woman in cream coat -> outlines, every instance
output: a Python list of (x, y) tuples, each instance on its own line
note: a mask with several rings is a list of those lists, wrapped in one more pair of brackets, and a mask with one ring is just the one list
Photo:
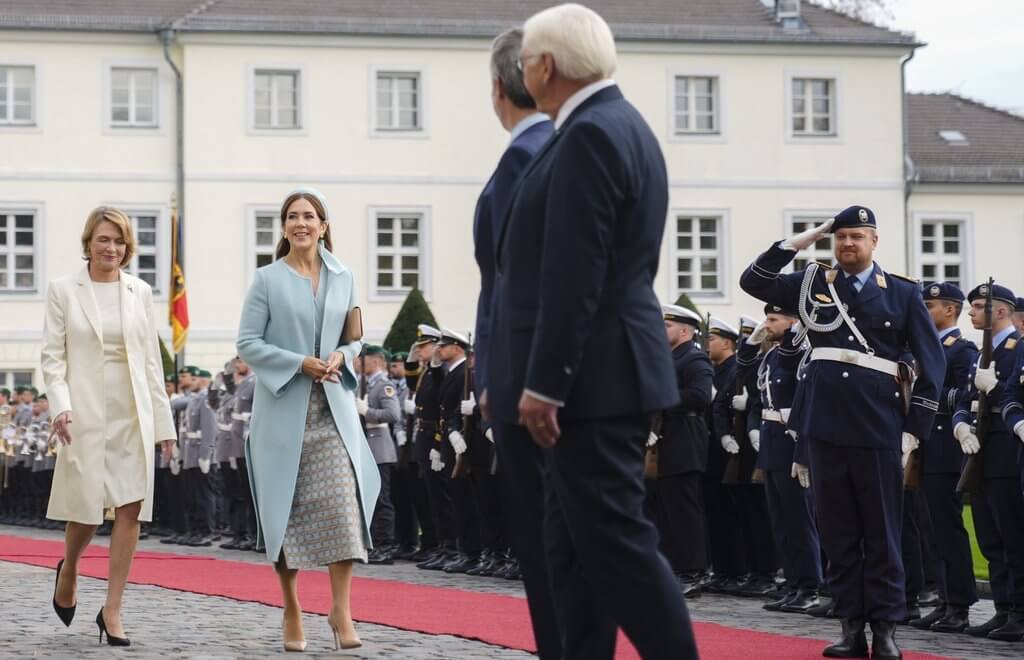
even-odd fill
[(151, 521), (155, 444), (175, 438), (174, 426), (165, 389), (150, 285), (120, 270), (133, 256), (135, 245), (130, 220), (122, 211), (100, 206), (89, 215), (81, 238), (86, 266), (76, 273), (53, 281), (48, 286), (42, 365), (53, 421), (53, 433), (62, 441), (46, 517), (67, 522), (64, 559), (58, 564), (53, 607), (65, 625), (70, 625), (76, 606), (78, 563), (107, 509), (114, 509), (114, 525), (110, 543), (109, 579), (106, 600), (96, 619), (101, 639), (106, 632), (109, 645), (128, 645), (121, 622), (122, 597), (142, 521)]

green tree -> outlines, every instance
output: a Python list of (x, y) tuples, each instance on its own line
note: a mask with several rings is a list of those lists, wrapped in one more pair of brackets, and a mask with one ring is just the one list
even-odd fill
[(438, 328), (437, 322), (427, 303), (419, 289), (414, 288), (407, 296), (394, 321), (384, 341), (384, 347), (391, 352), (407, 351), (417, 337), (417, 325), (425, 323)]

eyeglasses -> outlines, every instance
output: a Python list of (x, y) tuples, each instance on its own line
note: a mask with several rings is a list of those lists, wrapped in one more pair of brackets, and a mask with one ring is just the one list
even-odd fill
[(523, 72), (525, 68), (525, 62), (532, 58), (536, 58), (541, 56), (541, 54), (534, 54), (522, 55), (516, 61), (518, 71)]

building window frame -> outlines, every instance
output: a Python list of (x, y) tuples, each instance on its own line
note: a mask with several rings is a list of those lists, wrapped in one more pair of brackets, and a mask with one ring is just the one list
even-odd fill
[[(669, 250), (669, 275), (668, 290), (669, 298), (674, 301), (684, 292), (694, 302), (710, 304), (730, 304), (732, 296), (732, 277), (731, 273), (732, 247), (730, 230), (731, 216), (729, 209), (704, 207), (672, 207), (667, 224), (667, 242)], [(715, 273), (718, 279), (718, 286), (713, 290), (687, 290), (679, 287), (679, 260), (689, 254), (695, 261), (713, 256), (717, 261)], [(678, 220), (689, 218), (697, 220), (712, 218), (717, 220), (717, 246), (714, 250), (697, 248), (684, 249), (679, 247)], [(704, 272), (697, 272), (695, 277), (700, 277)], [(704, 232), (698, 232), (698, 237)]]
[[(259, 257), (269, 255), (271, 260), (267, 263), (273, 263), (277, 244), (283, 233), (283, 227), (280, 221), (280, 206), (275, 206), (271, 204), (252, 204), (247, 207), (246, 215), (247, 243), (244, 268), (247, 275), (247, 282), (251, 284), (259, 266)], [(269, 247), (259, 244), (258, 235), (262, 232), (270, 232), (271, 242)], [(262, 217), (271, 217), (271, 225), (268, 229), (261, 230), (257, 225), (258, 219)]]
[(136, 253), (124, 268), (125, 272), (140, 279), (138, 268), (140, 257), (147, 256), (155, 256), (155, 286), (152, 284), (154, 300), (166, 300), (170, 276), (170, 257), (171, 245), (169, 208), (162, 204), (150, 204), (133, 202), (127, 203), (110, 202), (109, 205), (121, 210), (132, 220), (132, 230), (138, 244), (139, 238), (139, 226), (138, 221), (140, 216), (155, 217), (155, 244), (152, 249), (137, 247)]
[[(378, 65), (371, 65), (369, 76), (369, 116), (370, 136), (376, 138), (421, 139), (429, 138), (430, 117), (428, 100), (429, 86), (429, 70), (423, 65), (396, 65), (392, 66)], [(386, 127), (381, 127), (378, 122), (378, 78), (383, 75), (393, 75), (397, 76), (410, 75), (416, 76), (418, 83), (416, 92), (417, 96), (417, 104), (416, 109), (419, 121), (416, 128)]]
[[(925, 278), (923, 270), (925, 265), (943, 265), (956, 264), (960, 266), (961, 272), (959, 279), (960, 288), (965, 291), (972, 287), (974, 282), (974, 221), (973, 214), (969, 212), (949, 212), (916, 211), (912, 212), (911, 232), (913, 263), (912, 271), (915, 277), (923, 281), (947, 281), (944, 272), (942, 277)], [(960, 228), (957, 239), (960, 244), (960, 259), (934, 258), (938, 253), (926, 254), (923, 249), (922, 242), (925, 238), (923, 228), (926, 223), (957, 224)], [(943, 239), (937, 238), (937, 242), (941, 243)]]
[[(372, 302), (401, 302), (410, 291), (401, 287), (393, 287), (388, 290), (378, 289), (378, 256), (384, 256), (377, 244), (377, 222), (379, 217), (394, 216), (417, 216), (419, 220), (419, 247), (415, 254), (418, 256), (418, 287), (429, 303), (431, 298), (431, 206), (371, 206), (368, 210), (367, 222), (368, 234), (368, 254), (369, 276), (367, 280), (368, 300)], [(393, 257), (407, 256), (415, 253), (399, 247), (386, 250)]]
[[(31, 117), (27, 120), (15, 120), (6, 118), (13, 116), (13, 107), (12, 103), (7, 103), (8, 113), (7, 117), (0, 117), (0, 132), (37, 132), (41, 130), (40, 119), (43, 115), (39, 90), (40, 90), (41, 66), (35, 61), (18, 58), (10, 59), (0, 59), (0, 69), (28, 68), (32, 70), (31, 99), (30, 105), (31, 111)], [(13, 88), (6, 83), (12, 78), (10, 74), (4, 72), (7, 98), (4, 100), (13, 101), (14, 97)]]
[[(307, 86), (307, 72), (302, 65), (291, 63), (261, 63), (247, 65), (248, 90), (247, 94), (248, 120), (247, 126), (248, 134), (266, 136), (287, 136), (291, 137), (307, 135), (307, 116), (308, 99)], [(275, 120), (276, 94), (271, 91), (271, 126), (257, 125), (256, 78), (261, 74), (293, 75), (295, 79), (296, 119), (296, 126), (273, 126)]]
[[(806, 229), (819, 225), (838, 214), (839, 209), (788, 209), (783, 212), (783, 236), (789, 238)], [(829, 234), (828, 239), (829, 247), (827, 248), (817, 246), (798, 252), (792, 261), (784, 268), (784, 272), (794, 272), (800, 270), (812, 261), (821, 261), (831, 264), (835, 262), (833, 250), (834, 240), (833, 234)], [(794, 228), (796, 222), (804, 223), (803, 228)]]
[[(148, 132), (160, 129), (161, 119), (160, 104), (162, 99), (161, 90), (161, 68), (158, 64), (148, 60), (130, 61), (107, 62), (105, 68), (106, 79), (105, 112), (104, 123), (107, 128), (116, 131), (144, 131)], [(136, 109), (134, 101), (134, 81), (130, 88), (129, 107), (129, 119), (125, 121), (118, 121), (113, 118), (114, 106), (114, 89), (113, 82), (115, 72), (120, 70), (134, 73), (147, 72), (153, 74), (153, 109), (152, 122), (139, 122), (134, 116)]]
[[(36, 375), (36, 369), (29, 367), (23, 368), (6, 366), (0, 368), (0, 387), (4, 387), (11, 390), (13, 399), (15, 387), (23, 385), (31, 386), (35, 385)], [(25, 375), (28, 375), (28, 382), (25, 381)]]
[[(12, 265), (12, 258), (16, 264), (17, 256), (32, 254), (33, 259), (33, 286), (29, 289), (15, 289), (7, 287), (0, 289), (0, 297), (23, 300), (42, 300), (45, 294), (45, 283), (41, 280), (46, 272), (45, 264), (46, 242), (44, 209), (42, 203), (11, 203), (0, 201), (0, 215), (8, 216), (6, 227), (0, 230), (7, 232), (7, 245), (0, 248), (0, 253), (7, 255), (6, 273), (9, 284), (17, 266)], [(16, 227), (12, 225), (10, 219), (17, 215), (27, 215), (33, 215), (33, 245), (31, 251), (16, 249), (13, 242)]]
[[(784, 77), (785, 91), (783, 95), (785, 106), (784, 117), (786, 142), (793, 144), (839, 144), (843, 142), (841, 105), (842, 101), (842, 77), (836, 71), (810, 70), (787, 70)], [(796, 131), (793, 126), (795, 115), (793, 108), (794, 95), (793, 90), (793, 83), (798, 80), (825, 80), (829, 82), (831, 90), (830, 99), (830, 129), (829, 133), (804, 132)], [(813, 116), (813, 111), (809, 114), (805, 114), (809, 121)]]
[[(726, 83), (725, 76), (720, 70), (703, 68), (698, 69), (673, 67), (668, 69), (667, 82), (668, 97), (667, 102), (667, 133), (669, 142), (724, 142), (726, 138), (724, 102)], [(694, 130), (678, 131), (676, 125), (677, 104), (676, 85), (679, 78), (695, 79), (706, 78), (713, 80), (713, 113), (715, 128), (711, 131)], [(691, 94), (689, 98), (689, 110), (695, 109), (695, 101)]]

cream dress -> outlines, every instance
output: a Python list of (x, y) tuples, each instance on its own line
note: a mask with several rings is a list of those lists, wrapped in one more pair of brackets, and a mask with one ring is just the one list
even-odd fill
[(120, 282), (92, 282), (101, 321), (104, 357), (103, 361), (104, 405), (105, 416), (104, 447), (103, 508), (117, 507), (143, 500), (147, 494), (147, 466), (137, 409), (132, 388), (121, 315)]

